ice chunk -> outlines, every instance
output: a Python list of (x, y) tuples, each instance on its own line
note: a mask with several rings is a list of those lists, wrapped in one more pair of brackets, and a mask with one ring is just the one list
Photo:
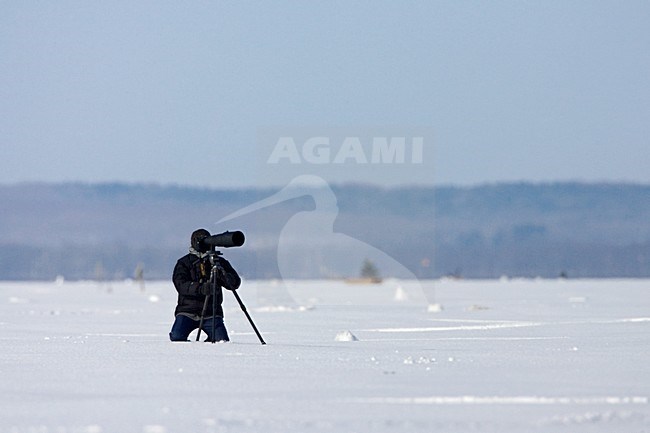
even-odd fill
[(335, 341), (358, 341), (358, 339), (351, 331), (347, 330), (338, 333), (335, 338)]

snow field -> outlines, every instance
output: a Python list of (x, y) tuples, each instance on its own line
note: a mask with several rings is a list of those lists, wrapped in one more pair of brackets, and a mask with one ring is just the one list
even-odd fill
[(262, 347), (230, 293), (224, 293), (226, 321), (232, 343), (169, 343), (167, 335), (172, 323), (176, 294), (170, 282), (148, 282), (144, 291), (134, 282), (0, 282), (0, 432), (168, 433), (177, 432), (470, 432), (649, 432), (650, 360), (650, 280), (505, 280), (494, 281), (385, 281), (379, 285), (352, 285), (337, 281), (245, 281), (239, 293), (268, 344)]

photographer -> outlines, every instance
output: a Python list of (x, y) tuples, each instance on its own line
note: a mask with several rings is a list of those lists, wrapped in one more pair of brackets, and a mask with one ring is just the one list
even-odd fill
[[(189, 253), (177, 261), (172, 277), (174, 285), (178, 293), (178, 300), (175, 312), (175, 320), (169, 335), (172, 341), (187, 341), (189, 334), (200, 326), (200, 321), (206, 299), (212, 292), (210, 281), (210, 276), (212, 265), (209, 252), (210, 248), (204, 241), (210, 234), (206, 229), (199, 229), (192, 233)], [(240, 286), (241, 280), (239, 276), (227, 260), (219, 256), (214, 255), (217, 272), (216, 302), (217, 306), (216, 315), (212, 316), (212, 308), (208, 308), (208, 316), (204, 317), (202, 329), (208, 336), (207, 342), (212, 340), (213, 320), (215, 329), (215, 341), (230, 341), (223, 320), (223, 310), (221, 305), (223, 300), (221, 286), (229, 290), (235, 290)]]

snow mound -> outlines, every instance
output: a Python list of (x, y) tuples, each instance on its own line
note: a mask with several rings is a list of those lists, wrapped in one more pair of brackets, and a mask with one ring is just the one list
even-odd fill
[(433, 313), (437, 313), (443, 311), (443, 308), (441, 304), (438, 303), (428, 304), (427, 312)]
[(357, 337), (351, 332), (351, 331), (347, 330), (338, 333), (335, 338), (335, 341), (347, 342), (352, 341), (359, 341)]
[(408, 293), (401, 287), (403, 286), (397, 286), (394, 298), (395, 301), (407, 301), (409, 298)]
[(279, 313), (286, 312), (300, 312), (312, 310), (315, 308), (312, 306), (297, 306), (297, 307), (277, 305), (278, 306), (267, 306), (255, 308), (255, 312)]

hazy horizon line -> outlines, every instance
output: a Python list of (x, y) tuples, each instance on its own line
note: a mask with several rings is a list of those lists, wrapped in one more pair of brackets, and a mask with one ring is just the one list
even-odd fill
[[(335, 182), (324, 180), (332, 187), (369, 187), (387, 190), (408, 189), (408, 188), (425, 189), (445, 188), (468, 189), (512, 185), (548, 186), (557, 185), (574, 185), (597, 186), (601, 185), (630, 186), (650, 186), (650, 182), (623, 180), (582, 180), (578, 179), (548, 180), (532, 180), (523, 179), (519, 180), (495, 180), (471, 183), (456, 183), (452, 182), (426, 183), (385, 184), (368, 181), (347, 181)], [(204, 190), (236, 191), (243, 190), (263, 190), (283, 188), (288, 183), (263, 185), (216, 186), (175, 182), (147, 181), (110, 180), (100, 181), (68, 180), (23, 180), (11, 182), (0, 181), (0, 187), (37, 186), (114, 186), (170, 188)]]

